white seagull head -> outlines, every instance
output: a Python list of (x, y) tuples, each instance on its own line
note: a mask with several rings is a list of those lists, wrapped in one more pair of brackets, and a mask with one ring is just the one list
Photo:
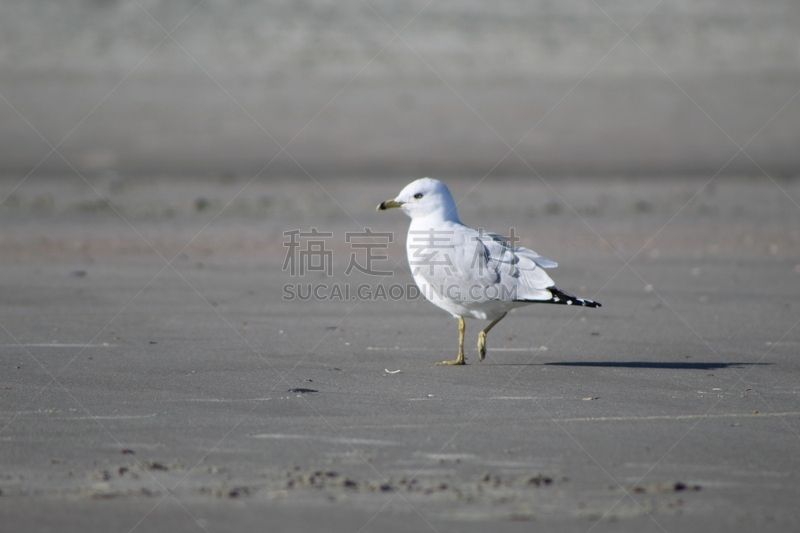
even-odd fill
[(439, 220), (458, 221), (457, 211), (455, 202), (447, 186), (440, 181), (426, 177), (415, 181), (407, 185), (394, 199), (383, 202), (377, 207), (379, 211), (399, 207), (412, 219), (424, 218), (432, 216)]

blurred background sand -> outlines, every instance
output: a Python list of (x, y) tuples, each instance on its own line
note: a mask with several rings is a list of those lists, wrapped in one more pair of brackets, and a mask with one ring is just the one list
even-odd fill
[(597, 1), (504, 0), (492, 3), (455, 1), (344, 1), (262, 2), (251, 0), (40, 0), (0, 4), (0, 173), (25, 176), (30, 173), (242, 175), (246, 176), (307, 175), (324, 180), (331, 176), (554, 174), (754, 174), (795, 175), (800, 167), (800, 37), (800, 8), (794, 0)]

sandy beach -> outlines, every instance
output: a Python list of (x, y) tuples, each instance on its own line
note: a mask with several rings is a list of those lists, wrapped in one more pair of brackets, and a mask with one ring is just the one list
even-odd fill
[[(800, 68), (798, 0), (593, 1), (465, 1), (39, 0), (0, 3), (0, 532), (413, 532), (739, 533), (800, 531)], [(488, 356), (479, 362), (476, 344), (484, 321), (466, 323), (466, 367), (435, 366), (457, 355), (458, 323), (416, 293), (406, 255), (407, 216), (374, 208), (423, 175), (441, 179), (450, 187), (464, 223), (509, 237), (560, 264), (549, 272), (560, 290), (603, 303), (597, 310), (540, 304), (514, 310), (488, 335)]]
[[(224, 531), (238, 529), (364, 531), (525, 531), (790, 531), (798, 525), (797, 446), (800, 435), (798, 298), (800, 291), (800, 181), (702, 176), (661, 179), (447, 178), (465, 223), (503, 233), (513, 228), (523, 244), (561, 263), (550, 274), (564, 290), (603, 302), (599, 310), (534, 305), (512, 313), (490, 334), (487, 359), (478, 363), (475, 347), (479, 321), (467, 321), (467, 367), (435, 367), (434, 362), (455, 355), (457, 333), (454, 319), (425, 301), (378, 297), (284, 300), (286, 284), (400, 286), (411, 282), (404, 247), (408, 219), (399, 212), (376, 213), (374, 205), (395, 195), (409, 179), (330, 178), (317, 180), (129, 179), (107, 175), (89, 180), (70, 176), (3, 179), (0, 221), (2, 383), (0, 508), (4, 530)], [(287, 231), (324, 232), (332, 273), (287, 271)], [(390, 275), (344, 274), (355, 250), (345, 234), (366, 229), (393, 234), (378, 265)]]

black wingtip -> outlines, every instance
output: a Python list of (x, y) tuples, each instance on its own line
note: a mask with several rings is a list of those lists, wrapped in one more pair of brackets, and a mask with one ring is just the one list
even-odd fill
[(578, 298), (562, 291), (554, 286), (548, 288), (552, 295), (551, 299), (547, 300), (517, 300), (520, 301), (528, 301), (538, 303), (544, 303), (566, 305), (571, 305), (584, 307), (597, 308), (602, 307), (601, 303), (591, 300)]
[(586, 299), (578, 298), (562, 291), (554, 286), (547, 289), (553, 294), (553, 299), (552, 303), (560, 303), (566, 305), (578, 305), (584, 307), (588, 307), (595, 308), (603, 306), (598, 302)]

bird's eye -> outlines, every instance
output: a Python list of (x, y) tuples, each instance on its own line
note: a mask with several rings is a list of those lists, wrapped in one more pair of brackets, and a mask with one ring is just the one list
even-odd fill
[(414, 196), (415, 199), (419, 199), (423, 197), (423, 193), (416, 193)]

